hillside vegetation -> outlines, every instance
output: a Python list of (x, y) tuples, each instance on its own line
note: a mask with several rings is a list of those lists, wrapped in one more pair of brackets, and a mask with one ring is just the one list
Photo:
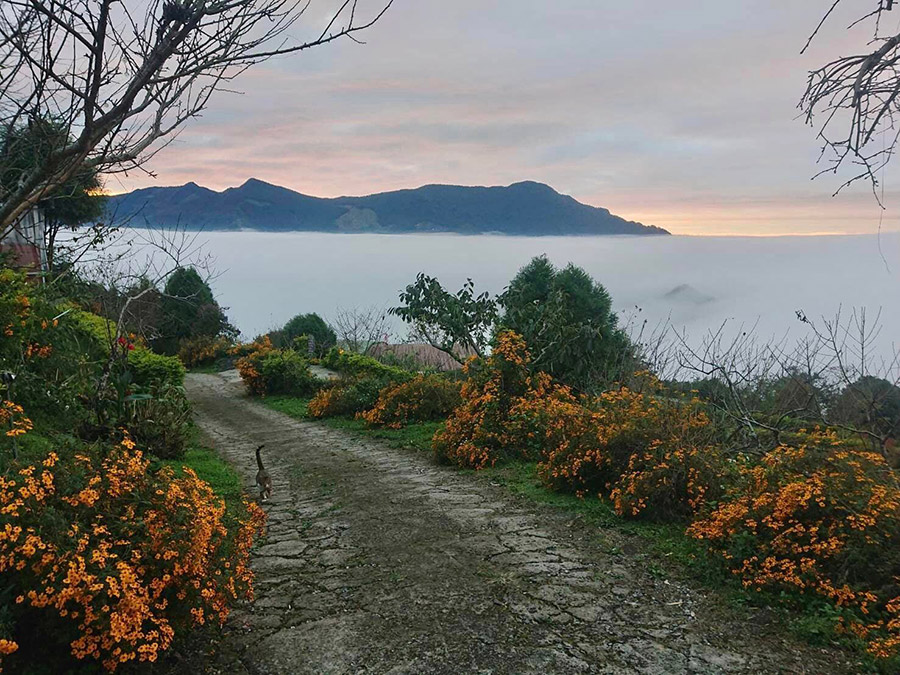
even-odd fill
[(432, 185), (360, 197), (320, 198), (305, 195), (254, 179), (250, 179), (240, 186), (217, 192), (191, 183), (178, 187), (152, 187), (109, 198), (108, 211), (115, 221), (134, 226), (157, 226), (176, 222), (189, 229), (226, 230), (357, 232), (405, 233), (414, 232), (454, 232), (468, 234), (491, 232), (513, 235), (575, 235), (668, 234), (666, 230), (626, 220), (612, 214), (608, 210), (583, 204), (540, 183), (524, 182), (504, 187), (475, 187)]

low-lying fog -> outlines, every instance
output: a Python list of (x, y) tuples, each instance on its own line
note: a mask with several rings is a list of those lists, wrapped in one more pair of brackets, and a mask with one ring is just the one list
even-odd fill
[[(799, 309), (812, 319), (865, 307), (871, 319), (881, 310), (882, 332), (878, 340), (880, 354), (888, 355), (894, 342), (900, 346), (900, 233), (877, 235), (761, 238), (723, 237), (524, 237), (433, 235), (342, 235), (311, 233), (210, 232), (199, 235), (220, 273), (212, 287), (233, 322), (248, 338), (278, 326), (297, 313), (316, 312), (328, 319), (338, 307), (387, 307), (396, 303), (398, 292), (421, 271), (436, 277), (451, 291), (455, 291), (470, 276), (478, 289), (499, 292), (531, 257), (545, 253), (558, 266), (571, 262), (584, 268), (612, 294), (615, 307), (625, 316), (640, 310), (639, 317), (653, 325), (666, 320), (696, 337), (730, 319), (734, 328), (754, 326), (761, 337), (801, 337), (808, 330), (795, 316)], [(406, 331), (398, 322), (396, 332), (401, 337)]]

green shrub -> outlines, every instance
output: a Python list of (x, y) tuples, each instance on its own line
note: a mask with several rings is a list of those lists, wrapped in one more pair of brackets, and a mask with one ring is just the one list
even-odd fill
[(322, 355), (336, 344), (336, 336), (334, 331), (318, 314), (310, 313), (295, 316), (287, 322), (281, 330), (272, 334), (273, 341), (277, 346), (288, 347), (292, 346), (294, 339), (303, 336), (311, 337), (314, 341), (314, 351), (317, 356)]
[(383, 376), (393, 381), (405, 381), (414, 376), (411, 372), (395, 366), (387, 365), (371, 357), (343, 350), (333, 346), (322, 359), (322, 365), (347, 376), (359, 376), (363, 375), (374, 376)]
[[(295, 351), (288, 349), (274, 349), (267, 337), (253, 343), (254, 350), (238, 359), (237, 367), (241, 376), (251, 393), (258, 396), (277, 394), (296, 396), (309, 396), (323, 384), (310, 372), (308, 361)], [(241, 353), (246, 352), (246, 348), (241, 347)]]
[(420, 375), (407, 382), (390, 385), (381, 391), (373, 408), (360, 414), (369, 426), (381, 426), (398, 429), (410, 423), (445, 419), (462, 401), (460, 391), (462, 383), (437, 375)]
[(117, 332), (115, 323), (93, 313), (78, 309), (74, 309), (61, 319), (62, 325), (69, 325), (80, 346), (96, 358), (104, 358), (109, 356), (111, 342), (116, 339)]
[(190, 422), (192, 409), (181, 388), (171, 386), (166, 389), (158, 391), (152, 398), (135, 400), (127, 404), (127, 421), (125, 425), (132, 437), (144, 451), (162, 459), (177, 459), (182, 457), (188, 438), (188, 426)]
[(531, 370), (548, 373), (559, 382), (582, 392), (595, 392), (608, 383), (621, 380), (632, 370), (635, 363), (634, 350), (626, 334), (618, 326), (617, 314), (612, 310), (612, 300), (606, 289), (582, 269), (572, 264), (562, 269), (555, 268), (545, 255), (533, 259), (521, 269), (500, 298), (504, 312), (499, 325), (504, 329), (511, 330), (522, 336), (532, 353)]
[(133, 383), (145, 389), (151, 391), (172, 386), (183, 386), (185, 374), (185, 367), (177, 357), (166, 356), (157, 354), (142, 346), (136, 346), (128, 355), (128, 365), (133, 375)]
[(266, 391), (270, 394), (281, 394), (297, 396), (306, 396), (314, 392), (320, 386), (320, 381), (310, 372), (307, 360), (293, 350), (272, 350), (264, 355), (260, 360), (260, 372), (266, 384)]

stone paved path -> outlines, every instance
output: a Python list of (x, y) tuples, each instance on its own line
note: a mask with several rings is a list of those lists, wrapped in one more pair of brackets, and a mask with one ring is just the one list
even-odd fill
[(737, 618), (679, 582), (664, 580), (633, 539), (615, 530), (597, 532), (558, 512), (518, 502), (503, 489), (471, 476), (436, 466), (428, 460), (323, 425), (293, 420), (246, 398), (233, 376), (190, 374), (186, 388), (196, 407), (198, 423), (219, 452), (236, 466), (250, 489), (255, 476), (254, 447), (265, 443), (264, 457), (274, 480), (274, 498), (266, 504), (270, 525), (267, 537), (254, 554), (258, 600), (234, 613), (216, 657), (203, 666), (210, 672), (251, 673), (828, 673), (853, 671), (842, 654), (821, 652), (792, 642), (781, 627), (762, 616)]

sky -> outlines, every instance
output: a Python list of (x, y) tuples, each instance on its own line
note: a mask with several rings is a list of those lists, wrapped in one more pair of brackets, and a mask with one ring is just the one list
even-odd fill
[[(866, 50), (867, 29), (846, 30), (850, 17), (842, 14), (830, 21), (805, 55), (799, 52), (830, 2), (803, 0), (453, 0), (396, 0), (389, 12), (356, 43), (348, 40), (256, 65), (229, 86), (239, 92), (218, 92), (201, 118), (190, 121), (171, 145), (159, 152), (145, 168), (154, 173), (112, 177), (106, 187), (112, 192), (192, 181), (219, 191), (253, 177), (316, 196), (358, 195), (430, 184), (505, 185), (525, 179), (544, 182), (582, 202), (606, 208), (620, 216), (691, 235), (751, 235), (868, 233), (900, 230), (900, 169), (886, 169), (883, 213), (865, 183), (831, 197), (841, 181), (832, 174), (810, 180), (821, 169), (816, 131), (799, 120), (797, 106), (809, 70), (837, 56)], [(302, 28), (312, 30), (335, 4), (329, 0), (314, 0)], [(375, 11), (378, 0), (360, 0), (361, 11)]]

